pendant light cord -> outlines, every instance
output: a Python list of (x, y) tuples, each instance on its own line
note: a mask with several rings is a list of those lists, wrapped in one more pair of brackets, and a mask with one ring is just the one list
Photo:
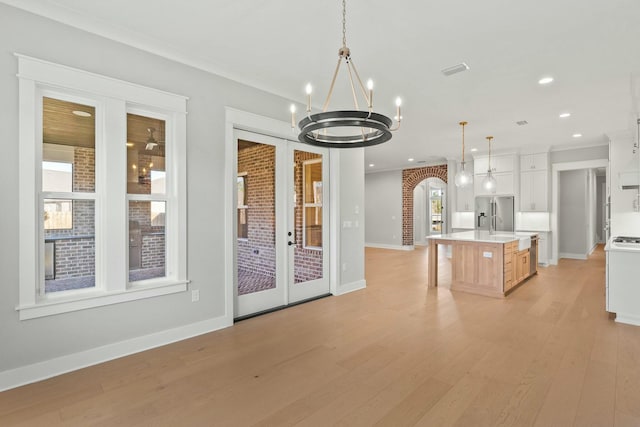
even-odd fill
[(346, 48), (346, 0), (343, 0), (342, 4), (343, 8), (342, 19), (342, 30), (343, 36), (342, 40), (343, 44), (343, 47)]

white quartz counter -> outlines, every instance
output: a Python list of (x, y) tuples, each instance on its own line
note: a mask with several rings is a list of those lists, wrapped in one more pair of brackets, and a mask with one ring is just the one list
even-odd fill
[(495, 234), (491, 234), (487, 231), (468, 231), (445, 234), (428, 236), (427, 239), (438, 239), (451, 240), (476, 242), (495, 243), (506, 243), (515, 241), (523, 238), (536, 236), (539, 233), (531, 232), (496, 232)]

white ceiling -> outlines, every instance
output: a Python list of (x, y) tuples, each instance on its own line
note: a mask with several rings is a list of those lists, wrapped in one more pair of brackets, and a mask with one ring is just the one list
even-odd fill
[[(430, 162), (443, 158), (460, 156), (460, 120), (468, 120), (466, 146), (486, 150), (485, 135), (494, 135), (494, 147), (497, 151), (604, 144), (606, 134), (631, 129), (637, 107), (633, 105), (631, 83), (640, 73), (640, 0), (460, 0), (438, 1), (398, 0), (347, 0), (347, 42), (362, 78), (376, 81), (376, 110), (392, 116), (395, 96), (402, 95), (404, 124), (389, 143), (366, 149), (366, 163), (376, 164), (367, 171), (397, 168), (410, 165), (408, 158)], [(216, 73), (283, 96), (282, 119), (287, 121), (290, 101), (304, 102), (304, 85), (311, 81), (315, 87), (314, 105), (324, 100), (341, 44), (341, 0), (198, 0), (182, 1), (160, 0), (0, 0), (7, 3)], [(449, 77), (442, 76), (439, 70), (465, 61), (471, 70)], [(335, 94), (332, 108), (352, 108), (350, 100)], [(536, 81), (549, 74), (556, 79), (550, 86), (540, 86)], [(559, 119), (558, 114), (571, 111), (571, 118)], [(528, 126), (516, 126), (517, 120), (528, 120)], [(582, 139), (571, 138), (573, 133), (582, 133)]]

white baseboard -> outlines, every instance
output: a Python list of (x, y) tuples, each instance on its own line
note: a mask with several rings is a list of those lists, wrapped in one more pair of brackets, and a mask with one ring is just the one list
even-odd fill
[(615, 321), (618, 323), (630, 324), (631, 325), (640, 326), (640, 316), (621, 313), (617, 312), (616, 315)]
[(365, 243), (365, 247), (368, 247), (384, 249), (401, 250), (410, 251), (415, 249), (416, 248), (412, 245), (392, 245), (388, 244), (370, 243)]
[(17, 387), (46, 379), (69, 372), (115, 359), (175, 342), (228, 327), (233, 325), (233, 319), (227, 316), (207, 320), (143, 336), (55, 358), (6, 371), (0, 372), (0, 392)]
[(587, 259), (587, 255), (583, 254), (569, 253), (559, 253), (558, 259), (559, 258), (567, 258), (572, 259), (585, 260)]
[(352, 292), (367, 288), (366, 287), (366, 281), (367, 280), (364, 279), (344, 284), (339, 286), (338, 293), (338, 295), (343, 295)]
[(591, 255), (597, 247), (598, 245), (598, 243), (595, 243), (591, 249), (589, 250), (588, 255)]

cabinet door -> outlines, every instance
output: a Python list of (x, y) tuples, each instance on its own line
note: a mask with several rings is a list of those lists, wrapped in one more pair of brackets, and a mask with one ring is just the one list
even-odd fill
[(538, 248), (538, 264), (548, 264), (548, 234), (542, 232), (539, 233)]
[(491, 161), (492, 171), (498, 173), (509, 172), (513, 172), (514, 168), (514, 162), (515, 156), (511, 154), (509, 155), (501, 155), (492, 157)]
[(532, 160), (531, 162), (532, 164), (530, 169), (537, 170), (547, 170), (548, 168), (548, 153), (539, 153), (531, 155)]
[(534, 155), (521, 155), (520, 158), (520, 168), (521, 172), (527, 171), (533, 169), (534, 163)]
[(456, 206), (457, 211), (463, 212), (474, 211), (474, 189), (473, 185), (468, 185), (467, 187), (459, 188), (461, 187), (456, 188), (457, 193)]
[(521, 173), (520, 188), (520, 207), (522, 212), (546, 212), (548, 209), (548, 172), (545, 170), (537, 170), (533, 171), (526, 171)]
[(483, 188), (482, 183), (487, 174), (481, 174), (475, 175), (474, 179), (474, 183), (475, 195), (490, 195), (494, 194), (499, 195), (514, 195), (514, 182), (513, 173), (495, 173), (493, 175), (496, 180), (496, 192), (492, 193), (488, 192)]
[(533, 211), (532, 192), (532, 172), (522, 172), (520, 182), (520, 210), (524, 212)]
[(545, 212), (548, 210), (548, 174), (546, 170), (537, 170), (530, 173), (532, 181), (531, 184), (531, 195), (532, 211)]
[(486, 174), (486, 173), (488, 169), (488, 157), (484, 156), (480, 156), (478, 157), (474, 157), (473, 166), (474, 174)]

